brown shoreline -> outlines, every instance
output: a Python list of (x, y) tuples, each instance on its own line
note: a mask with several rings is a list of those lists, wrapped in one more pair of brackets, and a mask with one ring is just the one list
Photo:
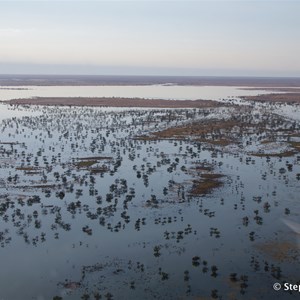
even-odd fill
[(133, 98), (95, 98), (73, 97), (36, 97), (38, 98), (33, 98), (15, 99), (1, 102), (13, 105), (32, 105), (55, 106), (82, 106), (105, 107), (129, 107), (152, 108), (204, 108), (222, 106), (226, 105), (226, 104), (211, 100), (169, 100), (155, 99)]
[(241, 96), (242, 99), (252, 101), (266, 102), (285, 103), (300, 103), (300, 92), (293, 93), (291, 92), (289, 93), (276, 93), (268, 94), (253, 96)]
[(275, 93), (277, 92), (292, 93), (300, 93), (300, 88), (296, 87), (249, 87), (243, 88), (245, 87), (240, 87), (239, 90), (246, 90), (263, 91), (271, 91)]

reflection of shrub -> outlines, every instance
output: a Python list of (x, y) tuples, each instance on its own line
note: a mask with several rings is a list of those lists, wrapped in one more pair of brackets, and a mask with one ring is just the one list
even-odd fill
[(106, 193), (106, 200), (107, 202), (111, 202), (113, 198), (113, 194), (112, 193), (108, 193), (107, 195)]
[(156, 246), (152, 249), (154, 250), (154, 255), (155, 257), (159, 257), (161, 255), (160, 250), (161, 249), (160, 246)]
[(40, 197), (36, 195), (35, 195), (31, 197), (27, 200), (27, 205), (30, 206), (33, 204), (41, 203), (40, 202)]
[(56, 196), (62, 200), (65, 196), (65, 193), (63, 191), (59, 191), (61, 192), (56, 193)]
[(194, 256), (192, 259), (192, 265), (196, 267), (198, 267), (200, 264), (200, 257), (198, 256)]
[(162, 272), (161, 276), (162, 274), (162, 278), (160, 279), (164, 280), (168, 280), (169, 278), (169, 274), (164, 272)]

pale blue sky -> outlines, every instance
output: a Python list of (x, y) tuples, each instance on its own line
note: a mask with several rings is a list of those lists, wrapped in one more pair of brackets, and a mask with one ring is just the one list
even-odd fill
[(28, 1), (0, 1), (0, 73), (103, 74), (188, 75), (300, 76), (300, 1), (283, 0), (249, 1), (244, 0), (228, 1), (224, 0), (214, 1), (107, 1)]

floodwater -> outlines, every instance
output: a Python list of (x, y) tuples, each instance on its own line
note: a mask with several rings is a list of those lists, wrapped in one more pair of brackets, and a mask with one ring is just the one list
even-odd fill
[[(8, 106), (0, 104), (1, 115), (0, 160), (0, 257), (1, 261), (0, 282), (0, 299), (16, 300), (31, 299), (263, 299), (297, 299), (299, 292), (273, 291), (273, 283), (299, 284), (299, 251), (296, 234), (283, 223), (282, 218), (299, 222), (300, 166), (300, 155), (296, 153), (287, 157), (261, 157), (250, 154), (267, 132), (254, 130), (239, 138), (239, 144), (220, 147), (188, 137), (183, 139), (142, 140), (138, 136), (194, 121), (215, 119), (247, 116), (234, 114), (230, 107), (203, 109), (133, 109), (126, 109)], [(279, 132), (282, 128), (293, 135), (299, 135), (299, 120), (278, 118), (279, 106), (257, 104), (249, 108), (249, 117), (256, 122), (268, 122), (267, 127)], [(223, 175), (220, 186), (200, 195), (192, 194), (193, 185), (203, 172)], [(290, 110), (299, 114), (299, 106), (285, 106), (284, 115)]]
[[(249, 96), (258, 94), (258, 92), (254, 90), (244, 90), (243, 87), (215, 86), (188, 86), (166, 85), (150, 85), (148, 86), (28, 86), (6, 87), (4, 86), (0, 88), (0, 101), (21, 98), (44, 97), (119, 97), (132, 98), (136, 97), (140, 98), (163, 99), (184, 99), (195, 100), (199, 99), (210, 100), (218, 100), (224, 98), (240, 96)], [(267, 94), (273, 92), (261, 90), (259, 94)]]

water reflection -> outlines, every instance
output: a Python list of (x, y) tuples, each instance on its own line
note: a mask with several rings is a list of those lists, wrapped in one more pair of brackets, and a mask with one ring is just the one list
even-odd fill
[(148, 86), (45, 86), (7, 87), (2, 87), (0, 90), (0, 100), (6, 100), (22, 98), (43, 97), (120, 97), (135, 98), (172, 99), (187, 99), (194, 100), (198, 99), (211, 100), (218, 100), (224, 98), (239, 96), (253, 96), (259, 94), (265, 94), (272, 93), (272, 91), (262, 90), (258, 91), (252, 90), (245, 90), (240, 87), (220, 86), (178, 86), (174, 85), (170, 86), (162, 85), (152, 85)]
[[(271, 299), (297, 298), (298, 294), (275, 293), (271, 288), (275, 281), (296, 283), (299, 270), (297, 263), (299, 252), (294, 236), (279, 218), (297, 219), (300, 171), (299, 144), (291, 138), (300, 135), (300, 124), (272, 113), (272, 107), (260, 106), (223, 107), (199, 109), (110, 110), (101, 108), (33, 107), (11, 107), (10, 113), (16, 116), (2, 120), (0, 146), (0, 209), (1, 297), (9, 299), (196, 299), (200, 297), (216, 299)], [(286, 148), (277, 148), (278, 143), (284, 143)]]

